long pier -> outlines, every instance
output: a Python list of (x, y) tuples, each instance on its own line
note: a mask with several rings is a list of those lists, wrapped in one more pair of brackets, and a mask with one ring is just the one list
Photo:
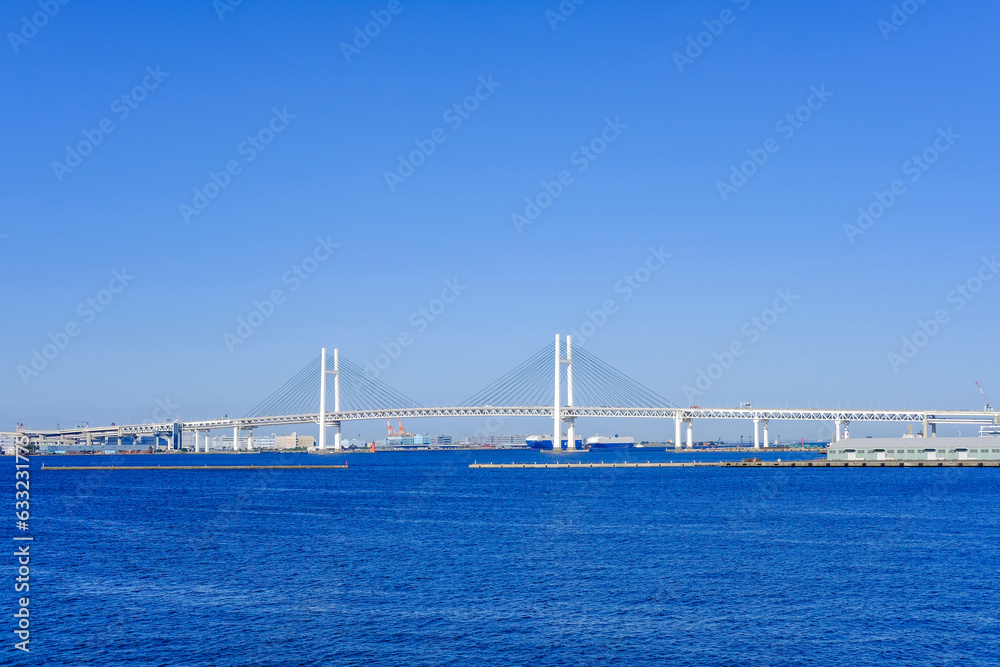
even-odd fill
[(748, 462), (725, 461), (713, 462), (647, 462), (585, 463), (476, 463), (468, 465), (472, 469), (559, 469), (584, 468), (660, 468), (721, 467), (744, 468), (776, 467), (781, 468), (825, 468), (864, 467), (871, 468), (904, 467), (908, 468), (917, 467), (935, 468), (946, 467), (951, 468), (1000, 467), (1000, 460), (969, 461), (822, 461), (803, 461), (770, 461)]
[(146, 466), (50, 466), (42, 465), (41, 470), (113, 470), (117, 471), (124, 470), (276, 470), (335, 469), (348, 469), (348, 464), (339, 465), (216, 465), (188, 466), (180, 465)]

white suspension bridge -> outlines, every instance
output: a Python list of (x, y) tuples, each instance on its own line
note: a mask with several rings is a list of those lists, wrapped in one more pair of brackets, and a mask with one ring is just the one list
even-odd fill
[(332, 450), (342, 449), (341, 430), (344, 422), (369, 420), (462, 417), (550, 417), (553, 421), (553, 444), (566, 439), (569, 450), (575, 449), (577, 417), (673, 419), (675, 447), (693, 448), (693, 420), (700, 419), (753, 421), (755, 448), (768, 447), (770, 421), (824, 421), (833, 424), (832, 440), (841, 441), (850, 422), (895, 422), (922, 423), (924, 435), (935, 436), (937, 424), (970, 424), (993, 430), (1000, 426), (1000, 412), (952, 410), (894, 410), (723, 408), (679, 407), (581, 348), (574, 350), (570, 336), (555, 335), (555, 341), (457, 407), (422, 407), (334, 351), (331, 359), (323, 347), (321, 354), (281, 387), (242, 417), (111, 426), (43, 430), (21, 429), (12, 434), (19, 445), (44, 445), (46, 440), (76, 439), (90, 445), (93, 441), (151, 436), (165, 440), (169, 448), (180, 449), (184, 431), (194, 435), (195, 451), (207, 450), (211, 431), (232, 428), (234, 450), (238, 450), (241, 432), (247, 431), (246, 450), (252, 449), (254, 428), (314, 423), (319, 425), (318, 449), (328, 449), (328, 428), (333, 430)]

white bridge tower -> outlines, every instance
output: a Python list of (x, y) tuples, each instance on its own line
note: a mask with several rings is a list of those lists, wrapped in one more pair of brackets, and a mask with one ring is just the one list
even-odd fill
[[(321, 351), (320, 405), (319, 422), (319, 438), (318, 447), (321, 451), (326, 449), (326, 429), (327, 425), (326, 396), (326, 376), (331, 373), (334, 377), (334, 413), (339, 414), (340, 410), (339, 350), (334, 348), (334, 370), (327, 370), (326, 358), (327, 354), (325, 346)], [(339, 420), (330, 422), (334, 429), (334, 450), (342, 450), (341, 437), (341, 424)]]
[(566, 357), (562, 358), (561, 343), (561, 336), (557, 333), (555, 337), (554, 396), (554, 403), (553, 418), (554, 422), (553, 451), (557, 452), (561, 451), (562, 430), (562, 423), (567, 422), (567, 451), (576, 451), (575, 416), (564, 417), (562, 412), (561, 367), (564, 363), (567, 367), (567, 380), (566, 407), (574, 407), (573, 392), (572, 351), (571, 336), (566, 335)]

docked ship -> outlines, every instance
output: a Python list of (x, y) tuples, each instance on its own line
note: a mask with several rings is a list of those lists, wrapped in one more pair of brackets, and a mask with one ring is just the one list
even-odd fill
[[(545, 451), (552, 451), (553, 447), (552, 438), (544, 435), (533, 435), (526, 438), (526, 443), (530, 449)], [(575, 443), (577, 450), (584, 450), (582, 440), (576, 439)], [(564, 451), (567, 449), (568, 440), (564, 438), (561, 441), (561, 445), (560, 449)]]
[(614, 437), (594, 436), (587, 439), (588, 448), (592, 451), (602, 450), (623, 449), (629, 449), (635, 447), (635, 442), (633, 437), (620, 437), (616, 434)]

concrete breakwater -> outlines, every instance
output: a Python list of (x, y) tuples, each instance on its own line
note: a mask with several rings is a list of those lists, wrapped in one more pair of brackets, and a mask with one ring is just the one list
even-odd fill
[(594, 468), (664, 468), (709, 467), (755, 468), (766, 467), (795, 468), (838, 468), (851, 467), (884, 468), (888, 467), (925, 468), (956, 468), (993, 467), (1000, 468), (1000, 461), (855, 461), (829, 461), (825, 460), (807, 461), (767, 461), (745, 462), (730, 461), (708, 462), (685, 462), (681, 463), (667, 462), (565, 463), (472, 463), (469, 467), (473, 469), (537, 469)]
[(293, 470), (316, 469), (348, 469), (348, 464), (339, 465), (220, 465), (212, 466), (208, 465), (196, 466), (173, 465), (151, 466), (47, 466), (43, 464), (41, 470), (114, 470), (118, 471), (123, 470), (263, 470), (284, 469)]

